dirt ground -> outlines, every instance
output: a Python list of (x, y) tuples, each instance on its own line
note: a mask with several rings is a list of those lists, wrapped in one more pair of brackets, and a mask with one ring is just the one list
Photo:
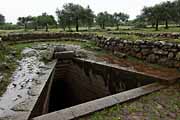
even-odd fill
[(167, 79), (168, 80), (174, 80), (180, 78), (180, 71), (177, 71), (179, 70), (173, 68), (169, 68), (157, 65), (147, 64), (146, 62), (135, 60), (130, 59), (126, 58), (118, 58), (112, 55), (111, 55), (107, 54), (109, 55), (104, 55), (97, 57), (97, 59), (105, 61), (108, 63), (115, 64), (119, 65), (119, 66), (128, 68), (132, 70), (139, 71), (137, 72), (142, 72), (148, 74), (156, 76)]

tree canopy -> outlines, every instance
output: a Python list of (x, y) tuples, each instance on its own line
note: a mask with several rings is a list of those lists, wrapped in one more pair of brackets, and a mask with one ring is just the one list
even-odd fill
[(121, 12), (120, 13), (116, 13), (116, 11), (113, 15), (114, 23), (116, 24), (117, 28), (118, 31), (119, 29), (119, 25), (123, 24), (128, 21), (129, 17), (129, 15)]
[(156, 30), (158, 30), (158, 26), (160, 23), (164, 23), (165, 24), (165, 28), (168, 29), (168, 23), (172, 21), (178, 24), (180, 23), (180, 0), (178, 0), (171, 2), (169, 1), (163, 2), (159, 4), (157, 4), (151, 7), (144, 7), (142, 10), (142, 14), (136, 18), (139, 18), (137, 19), (141, 18), (142, 21), (140, 22), (146, 22), (146, 24), (150, 24), (154, 27), (155, 24), (156, 26)]
[(56, 21), (52, 15), (48, 15), (47, 13), (42, 13), (42, 15), (36, 16), (35, 16), (19, 17), (18, 20), (17, 24), (25, 27), (23, 28), (26, 30), (28, 26), (33, 27), (34, 27), (35, 30), (39, 29), (37, 28), (39, 27), (46, 28), (46, 31), (48, 31), (48, 25), (55, 25), (57, 24)]
[(83, 8), (81, 5), (70, 3), (64, 5), (62, 10), (57, 9), (56, 12), (58, 18), (58, 22), (61, 27), (65, 30), (66, 27), (68, 27), (70, 31), (71, 29), (71, 27), (74, 26), (76, 27), (76, 31), (80, 30), (79, 29), (79, 25), (81, 24), (85, 25), (89, 27), (91, 27), (94, 21), (94, 17), (95, 17), (93, 12), (89, 6), (87, 8)]
[(5, 22), (5, 15), (4, 17), (1, 13), (0, 16), (0, 24), (4, 24)]

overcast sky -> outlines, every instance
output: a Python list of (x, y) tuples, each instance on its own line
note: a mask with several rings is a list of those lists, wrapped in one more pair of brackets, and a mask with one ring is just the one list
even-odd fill
[[(30, 15), (34, 16), (39, 15), (43, 12), (47, 12), (49, 14), (55, 15), (56, 8), (62, 8), (63, 4), (72, 2), (77, 4), (77, 3), (85, 7), (88, 5), (90, 5), (91, 9), (97, 14), (98, 12), (107, 11), (110, 13), (119, 12), (124, 12), (130, 15), (130, 19), (134, 19), (136, 16), (136, 15), (140, 14), (141, 10), (144, 6), (151, 6), (155, 4), (159, 3), (163, 1), (167, 1), (168, 0), (1, 0), (0, 7), (0, 13), (3, 14), (6, 18), (6, 22), (11, 22), (16, 23), (18, 17), (21, 16), (26, 16)], [(173, 1), (174, 0), (170, 0), (168, 1)]]

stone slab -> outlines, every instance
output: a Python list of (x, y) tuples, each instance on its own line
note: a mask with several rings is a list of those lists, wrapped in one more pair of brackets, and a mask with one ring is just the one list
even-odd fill
[(55, 55), (54, 55), (56, 59), (64, 60), (65, 59), (70, 59), (74, 58), (75, 54), (74, 51), (65, 51), (63, 52), (55, 52)]

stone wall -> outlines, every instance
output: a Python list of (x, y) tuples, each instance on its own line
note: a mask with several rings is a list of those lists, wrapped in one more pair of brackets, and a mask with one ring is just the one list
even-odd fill
[(139, 40), (135, 41), (122, 40), (112, 38), (104, 40), (99, 40), (97, 45), (107, 50), (110, 50), (115, 53), (120, 52), (120, 53), (124, 53), (131, 56), (136, 57), (140, 59), (148, 61), (150, 63), (154, 63), (169, 66), (167, 67), (171, 67), (180, 68), (180, 44), (174, 43), (169, 43), (162, 41), (155, 41), (157, 42)]
[(127, 35), (134, 35), (142, 37), (155, 37), (153, 38), (157, 37), (162, 38), (166, 38), (179, 39), (180, 37), (180, 33), (150, 33), (136, 32), (107, 32), (110, 34)]
[(144, 60), (145, 60), (150, 63), (154, 63), (164, 65), (169, 67), (180, 68), (180, 44), (178, 43), (173, 43), (161, 41), (154, 41), (156, 42), (151, 41), (137, 40), (135, 41), (125, 40), (117, 38), (109, 38), (102, 36), (98, 36), (94, 34), (90, 34), (72, 33), (34, 33), (32, 34), (10, 34), (6, 36), (2, 36), (2, 40), (4, 41), (13, 42), (23, 42), (21, 41), (28, 42), (40, 41), (45, 41), (50, 39), (55, 40), (60, 40), (65, 39), (70, 40), (74, 39), (89, 40), (96, 41), (98, 46), (107, 50), (109, 50), (113, 52), (114, 53), (124, 53), (131, 56)]
[(2, 40), (8, 42), (16, 42), (27, 41), (25, 42), (32, 41), (39, 41), (39, 39), (59, 39), (64, 38), (69, 39), (67, 38), (72, 39), (72, 38), (74, 39), (78, 39), (82, 38), (87, 40), (91, 40), (89, 39), (93, 38), (93, 34), (88, 34), (72, 33), (28, 33), (24, 34), (10, 34), (3, 36), (2, 35)]

